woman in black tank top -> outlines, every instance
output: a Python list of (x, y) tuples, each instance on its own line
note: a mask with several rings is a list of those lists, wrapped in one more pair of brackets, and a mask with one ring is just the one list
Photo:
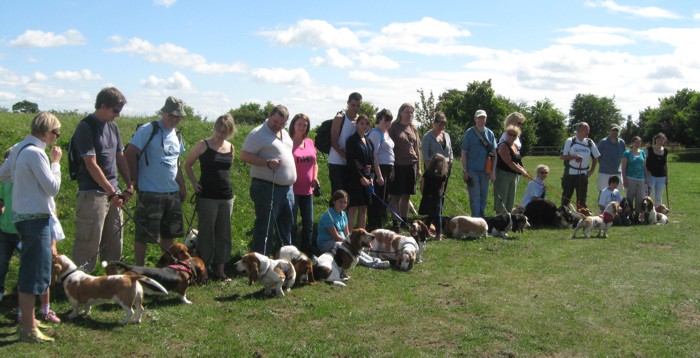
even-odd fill
[[(185, 170), (198, 198), (196, 209), (199, 217), (198, 224), (198, 237), (196, 246), (197, 252), (211, 272), (210, 277), (225, 281), (230, 281), (224, 270), (224, 264), (230, 260), (231, 252), (231, 218), (233, 207), (234, 197), (231, 184), (230, 171), (235, 152), (234, 146), (227, 139), (234, 135), (236, 131), (232, 115), (227, 114), (219, 117), (215, 122), (213, 135), (195, 144), (185, 163)], [(200, 163), (200, 178), (198, 182), (193, 169), (193, 165), (198, 159)]]
[(500, 143), (497, 152), (498, 157), (497, 162), (496, 180), (494, 182), (494, 211), (498, 214), (511, 212), (515, 200), (516, 180), (518, 175), (523, 175), (529, 178), (529, 175), (523, 166), (521, 156), (518, 148), (515, 144), (515, 140), (520, 134), (520, 129), (516, 126), (510, 125), (505, 129), (506, 137), (505, 142)]

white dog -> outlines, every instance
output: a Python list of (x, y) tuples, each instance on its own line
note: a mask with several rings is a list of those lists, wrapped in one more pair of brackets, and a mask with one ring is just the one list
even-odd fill
[(264, 286), (264, 293), (270, 296), (274, 290), (275, 297), (284, 297), (283, 287), (289, 293), (296, 279), (296, 273), (293, 264), (286, 260), (274, 260), (255, 252), (251, 252), (243, 256), (241, 260), (235, 263), (236, 270), (240, 272), (245, 271), (249, 278), (249, 285), (252, 285), (259, 280)]

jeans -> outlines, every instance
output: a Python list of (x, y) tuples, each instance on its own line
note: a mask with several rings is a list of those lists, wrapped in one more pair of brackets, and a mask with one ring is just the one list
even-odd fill
[(20, 255), (20, 261), (18, 285), (18, 290), (20, 293), (37, 295), (44, 294), (48, 288), (50, 283), (52, 264), (51, 239), (49, 221), (49, 217), (45, 218), (26, 220), (15, 223), (18, 232), (21, 237), (22, 247)]
[(346, 166), (344, 165), (332, 164), (328, 164), (329, 172), (329, 179), (331, 187), (331, 193), (330, 191), (331, 196), (335, 191), (340, 190), (345, 190), (345, 183), (347, 179), (346, 176)]
[(16, 249), (19, 242), (19, 234), (7, 233), (0, 230), (0, 294), (4, 294), (5, 285), (5, 281), (6, 275), (9, 269), (9, 264), (11, 260), (13, 254)]
[[(301, 251), (309, 254), (313, 252), (312, 247), (313, 217), (314, 219), (313, 200), (312, 195), (294, 195), (295, 199), (292, 211), (293, 215), (292, 237), (292, 241)], [(299, 211), (301, 215), (301, 223), (302, 229), (301, 236), (298, 236), (297, 214)]]
[(663, 195), (666, 181), (666, 177), (656, 177), (649, 175), (648, 179), (651, 190), (654, 196), (654, 204), (657, 205), (663, 204)]
[(467, 187), (470, 198), (470, 205), (472, 216), (484, 218), (485, 216), (485, 210), (487, 205), (489, 180), (487, 172), (471, 172), (473, 185)]
[(291, 185), (277, 185), (271, 182), (255, 178), (251, 180), (250, 193), (250, 197), (254, 204), (255, 212), (255, 218), (253, 230), (253, 238), (251, 244), (251, 250), (257, 252), (266, 256), (272, 252), (273, 244), (272, 229), (276, 227), (277, 236), (280, 246), (291, 245), (291, 229), (293, 222), (292, 208), (294, 204), (294, 196)]

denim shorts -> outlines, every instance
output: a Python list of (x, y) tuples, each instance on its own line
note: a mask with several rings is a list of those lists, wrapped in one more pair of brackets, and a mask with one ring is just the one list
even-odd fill
[(18, 291), (21, 293), (39, 295), (45, 293), (49, 286), (51, 278), (52, 255), (51, 248), (51, 238), (49, 222), (49, 217), (44, 218), (27, 220), (14, 223), (21, 238), (22, 248), (20, 254), (20, 262), (18, 284)]

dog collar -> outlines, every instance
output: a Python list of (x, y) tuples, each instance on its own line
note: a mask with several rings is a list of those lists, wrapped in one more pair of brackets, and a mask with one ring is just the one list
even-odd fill
[(182, 261), (180, 261), (175, 264), (168, 265), (167, 267), (170, 268), (183, 272), (185, 272), (189, 274), (189, 283), (190, 285), (194, 283), (196, 278), (196, 271), (195, 271), (190, 263)]
[(62, 284), (63, 284), (67, 278), (73, 274), (74, 273), (81, 270), (78, 269), (76, 268), (74, 269), (69, 271), (60, 278), (61, 285)]

